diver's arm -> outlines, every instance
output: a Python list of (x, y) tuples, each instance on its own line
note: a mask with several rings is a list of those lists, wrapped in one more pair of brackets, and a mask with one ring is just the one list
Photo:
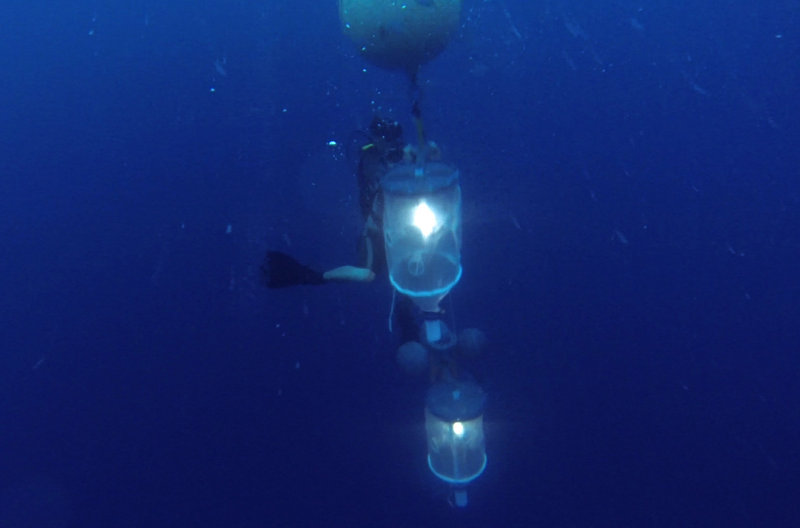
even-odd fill
[(324, 280), (328, 282), (371, 282), (375, 277), (375, 273), (369, 269), (347, 265), (332, 269), (323, 273)]
[(324, 272), (320, 272), (302, 264), (289, 255), (275, 251), (268, 251), (261, 268), (265, 284), (271, 288), (278, 288), (302, 285), (321, 285), (330, 282), (368, 282), (373, 280), (375, 276), (371, 269), (352, 266), (342, 266)]

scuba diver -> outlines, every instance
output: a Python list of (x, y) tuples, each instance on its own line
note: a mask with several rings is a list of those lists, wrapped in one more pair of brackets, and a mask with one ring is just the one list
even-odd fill
[[(384, 175), (396, 164), (415, 160), (416, 153), (413, 148), (404, 143), (402, 126), (396, 121), (387, 121), (375, 115), (366, 131), (355, 133), (363, 139), (359, 144), (359, 154), (356, 174), (359, 193), (359, 205), (364, 224), (358, 241), (358, 261), (356, 266), (350, 265), (341, 266), (325, 271), (320, 271), (299, 262), (293, 257), (280, 251), (268, 250), (260, 268), (264, 284), (269, 288), (282, 288), (301, 285), (322, 285), (334, 282), (370, 282), (387, 269), (382, 228), (383, 202), (380, 184)], [(393, 307), (395, 324), (403, 342), (415, 340), (420, 330), (412, 301), (402, 296)]]
[(261, 266), (262, 276), (267, 287), (280, 288), (301, 285), (320, 285), (332, 282), (370, 282), (379, 274), (385, 271), (385, 253), (382, 229), (383, 202), (380, 187), (381, 178), (395, 165), (413, 158), (414, 150), (404, 144), (402, 126), (396, 121), (388, 121), (376, 116), (372, 120), (366, 132), (361, 132), (365, 140), (360, 150), (356, 175), (359, 192), (359, 204), (364, 223), (358, 244), (358, 266), (347, 265), (320, 272), (299, 262), (289, 255), (278, 251), (268, 251)]

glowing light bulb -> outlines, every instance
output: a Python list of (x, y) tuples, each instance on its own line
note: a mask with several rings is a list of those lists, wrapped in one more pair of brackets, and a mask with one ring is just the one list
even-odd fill
[(463, 436), (464, 432), (464, 426), (462, 422), (458, 421), (457, 421), (452, 424), (452, 430), (455, 435), (459, 437)]
[(435, 214), (425, 201), (421, 201), (414, 209), (413, 214), (413, 225), (421, 231), (423, 238), (427, 239), (430, 236), (437, 226), (437, 219)]

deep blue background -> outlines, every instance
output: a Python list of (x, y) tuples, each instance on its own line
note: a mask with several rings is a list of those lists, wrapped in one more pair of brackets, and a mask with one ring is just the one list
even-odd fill
[(352, 261), (359, 224), (352, 164), (328, 140), (343, 142), (376, 111), (408, 122), (408, 88), (402, 76), (363, 63), (339, 33), (335, 3), (314, 0), (6, 2), (2, 4), (0, 126), (0, 527), (219, 526), (792, 526), (800, 523), (800, 308), (800, 182), (800, 1), (615, 2), (465, 0), (462, 29), (448, 51), (421, 71), (427, 132), (461, 170), (465, 201), (463, 279), (451, 296), (459, 326), (480, 326), (492, 338), (491, 348), (472, 368), (486, 390), (487, 471), (471, 488), (471, 507), (461, 512), (447, 506), (447, 491), (426, 468), (422, 412), (425, 385), (405, 378), (394, 364), (394, 342), (386, 327), (391, 295), (385, 280), (370, 285), (267, 291), (258, 284), (257, 267), (266, 248), (284, 249), (322, 268)]

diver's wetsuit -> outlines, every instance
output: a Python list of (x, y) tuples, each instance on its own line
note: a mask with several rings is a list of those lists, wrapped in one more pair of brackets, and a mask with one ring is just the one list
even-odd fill
[(380, 188), (381, 180), (394, 164), (403, 160), (402, 131), (397, 123), (386, 123), (376, 118), (370, 126), (370, 142), (361, 148), (357, 173), (357, 179), (359, 190), (359, 203), (364, 223), (359, 242), (359, 266), (370, 269), (377, 275), (385, 271), (385, 252), (382, 229), (383, 197)]
[[(404, 145), (402, 141), (402, 131), (397, 123), (386, 123), (375, 118), (370, 126), (370, 142), (362, 147), (358, 165), (357, 176), (359, 191), (359, 203), (364, 222), (364, 226), (359, 241), (359, 266), (370, 269), (377, 275), (386, 271), (386, 258), (382, 227), (383, 213), (383, 197), (380, 186), (382, 177), (396, 164), (403, 161), (404, 153)], [(394, 309), (394, 324), (400, 343), (417, 340), (419, 336), (419, 321), (417, 321), (417, 311), (411, 299), (404, 295), (398, 295)]]
[(364, 224), (359, 240), (358, 249), (358, 266), (372, 270), (377, 275), (385, 271), (385, 251), (382, 230), (383, 198), (380, 188), (380, 180), (389, 168), (375, 144), (368, 144), (365, 148), (360, 159), (357, 176), (359, 188), (359, 202)]

